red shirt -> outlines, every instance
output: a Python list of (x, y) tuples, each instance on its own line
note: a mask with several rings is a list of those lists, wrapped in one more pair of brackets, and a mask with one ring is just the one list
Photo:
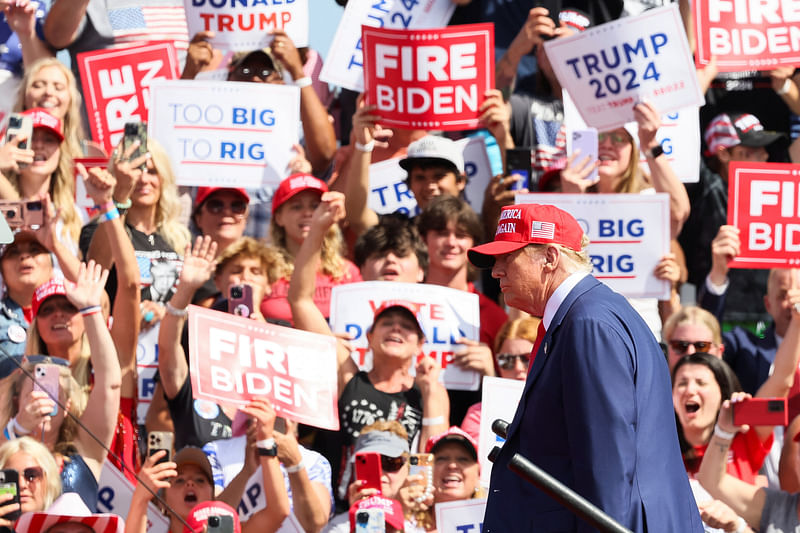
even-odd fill
[(508, 317), (505, 311), (494, 301), (478, 291), (476, 289), (473, 283), (468, 283), (468, 291), (478, 295), (479, 299), (480, 332), (480, 341), (486, 343), (490, 348), (494, 349), (494, 341), (497, 334), (501, 327), (506, 321)]
[[(331, 289), (337, 285), (362, 281), (359, 269), (350, 260), (345, 260), (345, 275), (336, 281), (331, 276), (318, 271), (316, 275), (314, 302), (325, 318), (329, 319), (330, 311)], [(268, 319), (274, 319), (292, 323), (291, 309), (288, 300), (288, 294), (290, 278), (282, 278), (271, 285), (271, 294), (265, 297), (260, 306), (262, 315)]]
[[(754, 485), (756, 476), (772, 446), (774, 438), (771, 433), (765, 441), (761, 442), (755, 430), (751, 430), (746, 433), (737, 433), (730, 446), (726, 467), (727, 473), (741, 480)], [(694, 478), (708, 445), (694, 446), (697, 457), (696, 468), (690, 469), (687, 465), (687, 471), (691, 478)]]

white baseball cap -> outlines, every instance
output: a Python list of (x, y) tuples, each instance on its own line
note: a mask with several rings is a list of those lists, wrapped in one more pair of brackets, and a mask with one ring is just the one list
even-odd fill
[(418, 140), (413, 142), (408, 146), (406, 158), (402, 159), (399, 163), (404, 170), (409, 171), (412, 164), (426, 160), (432, 162), (441, 162), (448, 166), (453, 167), (457, 174), (464, 174), (464, 160), (462, 151), (455, 142), (444, 137), (428, 135)]

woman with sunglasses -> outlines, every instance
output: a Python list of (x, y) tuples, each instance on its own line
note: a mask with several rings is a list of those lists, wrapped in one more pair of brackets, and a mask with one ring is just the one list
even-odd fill
[[(691, 479), (695, 476), (714, 432), (722, 404), (726, 400), (730, 399), (732, 394), (742, 390), (739, 382), (732, 370), (720, 357), (707, 353), (700, 352), (686, 355), (677, 362), (672, 370), (673, 382), (673, 404), (676, 415), (679, 440), (687, 472)], [(737, 434), (731, 446), (732, 460), (728, 462), (728, 473), (742, 480), (752, 484), (773, 443), (772, 426), (757, 426), (746, 432)], [(779, 398), (786, 397), (794, 381), (794, 376), (798, 363), (796, 356), (788, 351), (776, 354), (773, 373), (757, 392), (756, 397), (767, 398)]]
[[(650, 103), (646, 101), (634, 106), (634, 114), (638, 128), (638, 143), (625, 127), (599, 133), (597, 161), (591, 162), (592, 154), (582, 155), (579, 151), (569, 155), (564, 169), (560, 172), (561, 193), (626, 193), (641, 194), (664, 193), (669, 194), (670, 238), (675, 241), (690, 212), (689, 198), (685, 188), (672, 169), (667, 156), (656, 136), (661, 123), (659, 111)], [(662, 300), (634, 298), (628, 300), (646, 321), (658, 339), (663, 321), (679, 308), (678, 292), (680, 281), (685, 278), (685, 261), (677, 243), (672, 242), (671, 252), (662, 257), (654, 272), (656, 277), (670, 282), (671, 289), (670, 298)], [(639, 163), (640, 149), (644, 153), (650, 172), (646, 173)], [(589, 179), (589, 175), (596, 169), (598, 173), (596, 179)]]
[(667, 356), (670, 372), (682, 357), (695, 353), (708, 353), (719, 358), (723, 357), (724, 347), (722, 343), (721, 331), (718, 321), (711, 313), (697, 306), (686, 306), (668, 318), (663, 327), (662, 338), (667, 348)]
[[(19, 473), (19, 486), (20, 508), (22, 513), (46, 510), (61, 493), (62, 489), (58, 466), (51, 452), (41, 443), (30, 437), (21, 437), (4, 443), (0, 448), (0, 468), (15, 470)], [(0, 502), (0, 517), (6, 514), (3, 508), (4, 503)], [(0, 519), (0, 526), (10, 527)]]
[[(268, 318), (292, 323), (292, 313), (288, 301), (289, 283), (294, 269), (295, 257), (309, 232), (314, 211), (320, 203), (322, 195), (328, 191), (327, 184), (308, 174), (295, 174), (283, 180), (277, 189), (272, 201), (272, 217), (270, 223), (271, 242), (279, 252), (276, 268), (277, 281), (273, 282), (267, 296), (261, 304), (261, 313)], [(336, 285), (362, 281), (358, 267), (343, 256), (343, 240), (339, 225), (333, 224), (326, 233), (321, 246), (321, 258), (317, 267), (314, 302), (327, 320), (330, 314), (330, 296), (332, 287)]]
[[(45, 346), (54, 357), (28, 356), (24, 368), (26, 372), (17, 371), (0, 384), (0, 390), (6, 396), (0, 404), (0, 422), (5, 429), (0, 436), (0, 443), (27, 435), (40, 439), (62, 465), (61, 476), (64, 492), (77, 492), (91, 510), (96, 508), (98, 484), (101, 469), (116, 432), (120, 407), (121, 371), (116, 349), (102, 312), (101, 300), (108, 272), (92, 261), (81, 265), (75, 285), (52, 280), (38, 289), (33, 300), (34, 321), (31, 331), (38, 331)], [(73, 376), (67, 361), (57, 356), (67, 357), (80, 351), (84, 343), (89, 346), (93, 382), (88, 397)], [(59, 369), (59, 406), (46, 393), (35, 389), (31, 379), (36, 363), (53, 364)], [(88, 431), (79, 430), (74, 420), (79, 421)]]
[[(499, 377), (504, 378), (524, 381), (526, 379), (531, 353), (536, 341), (540, 319), (533, 317), (510, 319), (503, 324), (497, 334), (494, 345), (495, 363), (497, 367)], [(475, 440), (479, 440), (482, 402), (478, 402), (470, 407), (466, 414), (460, 427)]]

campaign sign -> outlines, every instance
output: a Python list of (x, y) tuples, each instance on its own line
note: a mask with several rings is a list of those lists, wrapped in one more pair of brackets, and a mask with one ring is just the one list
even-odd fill
[(348, 0), (319, 77), (322, 81), (358, 92), (364, 91), (363, 59), (361, 32), (362, 26), (401, 29), (415, 29), (434, 28), (446, 26), (455, 8), (455, 3), (450, 0)]
[(505, 440), (492, 431), (491, 426), (496, 419), (501, 419), (510, 423), (513, 419), (525, 385), (525, 380), (518, 380), (483, 376), (481, 413), (478, 456), (481, 468), (481, 485), (485, 487), (489, 486), (491, 475), (492, 462), (488, 460), (488, 455), (495, 446), (502, 446)]
[[(400, 212), (413, 217), (420, 212), (415, 199), (406, 182), (407, 172), (398, 165), (401, 158), (395, 158), (371, 164), (369, 170), (369, 188), (368, 207), (379, 214)], [(472, 136), (455, 142), (462, 149), (467, 183), (464, 193), (464, 198), (477, 213), (481, 211), (485, 191), (491, 178), (491, 169), (484, 138), (480, 136)]]
[(418, 307), (417, 315), (426, 338), (418, 360), (425, 356), (430, 356), (437, 360), (443, 369), (440, 379), (448, 389), (461, 390), (477, 390), (480, 384), (480, 376), (477, 372), (463, 369), (452, 363), (453, 354), (463, 349), (455, 340), (462, 337), (478, 341), (480, 322), (478, 295), (438, 285), (379, 281), (368, 281), (334, 286), (331, 293), (330, 321), (333, 332), (346, 332), (353, 335), (351, 342), (354, 348), (353, 359), (362, 370), (369, 370), (372, 366), (372, 355), (369, 351), (366, 333), (373, 323), (375, 311), (386, 301), (395, 300), (407, 301)]
[(772, 163), (731, 162), (729, 173), (728, 223), (740, 229), (741, 253), (728, 265), (737, 268), (797, 268), (800, 263), (800, 165)]
[[(699, 111), (698, 107), (693, 107), (661, 115), (661, 126), (657, 132), (656, 139), (661, 145), (673, 171), (683, 183), (695, 183), (699, 181), (700, 158), (701, 150)], [(636, 122), (625, 124), (625, 127), (634, 138), (638, 140), (638, 126)], [(649, 172), (645, 154), (640, 151), (640, 165)]]
[[(105, 461), (102, 467), (98, 484), (97, 505), (97, 511), (103, 513), (111, 513), (119, 515), (126, 520), (135, 488), (122, 472), (109, 462)], [(169, 529), (169, 519), (159, 511), (152, 502), (147, 505), (147, 533), (167, 533)]]
[(586, 123), (602, 132), (610, 130), (634, 120), (633, 107), (637, 103), (648, 99), (662, 114), (693, 106), (704, 105), (704, 100), (698, 82), (677, 4), (663, 7), (649, 10), (636, 17), (627, 17), (594, 27), (573, 36), (545, 42), (545, 49), (554, 71), (563, 88), (568, 91)]
[(332, 337), (260, 322), (197, 306), (189, 306), (189, 327), (190, 367), (192, 388), (195, 399), (207, 400), (220, 404), (246, 406), (252, 398), (265, 397), (271, 401), (278, 414), (301, 423), (338, 431), (336, 339)]
[(276, 1), (256, 0), (184, 0), (189, 36), (202, 31), (214, 31), (216, 36), (208, 41), (216, 48), (237, 51), (248, 51), (266, 47), (272, 40), (271, 30), (284, 30), (298, 48), (308, 46), (309, 21), (308, 0), (280, 0)]
[(472, 24), (425, 30), (398, 30), (362, 27), (365, 87), (368, 102), (377, 106), (376, 114), (380, 115), (382, 125), (412, 129), (460, 130), (479, 128), (479, 108), (485, 98), (485, 92), (494, 87), (494, 24)]
[(474, 499), (437, 503), (435, 508), (437, 531), (440, 533), (481, 533), (487, 499), (483, 498), (474, 498)]
[(189, 81), (161, 81), (152, 87), (151, 119), (148, 125), (148, 134), (162, 143), (171, 159), (177, 178), (178, 185), (258, 188), (264, 185), (276, 185), (288, 175), (287, 166), (294, 154), (292, 147), (298, 140), (300, 116), (299, 109), (299, 88), (292, 86), (241, 82)]
[(369, 188), (368, 207), (379, 214), (386, 214), (400, 212), (412, 216), (418, 213), (417, 205), (414, 195), (410, 191), (406, 182), (407, 172), (399, 166), (399, 161), (403, 158), (394, 158), (371, 164), (369, 168)]
[(649, 194), (546, 194), (536, 193), (517, 195), (515, 203), (532, 203), (553, 205), (571, 214), (577, 220), (591, 241), (588, 249), (593, 267), (592, 274), (618, 292), (628, 297), (667, 299), (670, 293), (669, 282), (655, 277), (654, 271), (663, 256), (669, 252), (670, 230), (669, 205), (669, 195), (665, 193)]
[(712, 56), (716, 56), (716, 65), (719, 71), (769, 70), (781, 66), (796, 66), (800, 63), (800, 6), (796, 1), (768, 2), (761, 0), (705, 0), (693, 2), (696, 37), (696, 61), (700, 66), (709, 64)]
[(156, 383), (155, 376), (158, 370), (158, 338), (160, 327), (160, 322), (153, 326), (139, 333), (136, 352), (137, 368), (138, 393), (137, 416), (139, 425), (144, 425), (147, 412), (153, 399), (154, 391)]
[(107, 153), (111, 153), (123, 136), (125, 122), (147, 122), (151, 86), (155, 80), (176, 79), (179, 75), (179, 63), (173, 42), (156, 42), (128, 48), (105, 50), (81, 53), (76, 56), (93, 140), (103, 145)]

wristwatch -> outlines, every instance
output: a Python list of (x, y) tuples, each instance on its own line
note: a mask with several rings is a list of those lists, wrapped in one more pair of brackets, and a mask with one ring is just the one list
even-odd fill
[(664, 154), (664, 150), (662, 145), (660, 144), (650, 149), (649, 154), (651, 158), (655, 159)]
[(273, 457), (277, 456), (278, 452), (278, 448), (276, 443), (273, 438), (261, 440), (256, 442), (258, 456), (264, 456)]

